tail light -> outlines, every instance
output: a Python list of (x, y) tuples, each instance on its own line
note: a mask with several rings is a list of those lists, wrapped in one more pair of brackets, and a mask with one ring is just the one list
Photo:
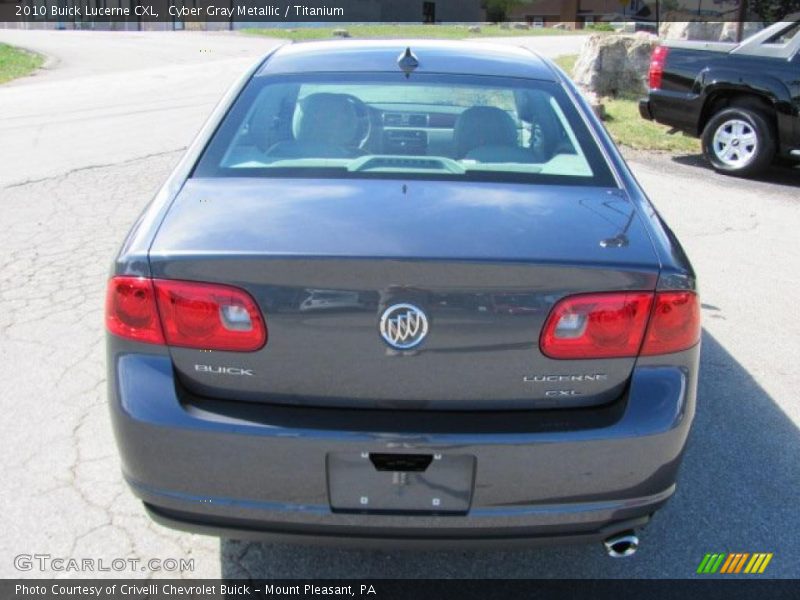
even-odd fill
[(155, 301), (155, 292), (152, 280), (143, 278), (127, 277), (115, 277), (109, 281), (106, 299), (106, 326), (109, 332), (121, 337), (137, 341), (156, 344), (164, 344), (164, 339)]
[(209, 350), (239, 351), (243, 352), (257, 350), (265, 344), (267, 339), (266, 325), (254, 300), (244, 291), (232, 286), (184, 281), (159, 280), (125, 277), (114, 277), (109, 282), (106, 310), (107, 330), (118, 336), (143, 342)]
[(664, 68), (669, 51), (669, 48), (665, 46), (656, 46), (653, 51), (651, 56), (651, 60), (649, 68), (649, 88), (653, 90), (657, 90), (661, 89)]
[(563, 299), (554, 306), (544, 325), (540, 339), (540, 349), (546, 356), (557, 359), (584, 359), (634, 357), (640, 354), (648, 355), (665, 354), (686, 349), (699, 342), (700, 332), (699, 310), (696, 293), (688, 292), (615, 292), (571, 296)]
[(641, 355), (652, 355), (665, 354), (686, 349), (694, 345), (700, 340), (701, 330), (700, 309), (697, 294), (690, 292), (660, 292), (655, 295), (655, 303), (642, 350)]
[(540, 341), (542, 352), (549, 357), (562, 359), (579, 358), (604, 358), (634, 356), (638, 354), (643, 339), (648, 317), (652, 304), (653, 293), (634, 292), (626, 293), (590, 294), (569, 297), (562, 300), (554, 307), (545, 324)]

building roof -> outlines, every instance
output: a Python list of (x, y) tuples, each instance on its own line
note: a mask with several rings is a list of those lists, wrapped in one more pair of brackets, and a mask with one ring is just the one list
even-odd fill
[(337, 40), (333, 41), (287, 44), (279, 48), (260, 69), (257, 75), (314, 72), (384, 72), (399, 71), (398, 58), (409, 46), (420, 64), (413, 72), (489, 75), (548, 80), (555, 80), (554, 73), (543, 59), (530, 50), (512, 45), (454, 41), (426, 40)]

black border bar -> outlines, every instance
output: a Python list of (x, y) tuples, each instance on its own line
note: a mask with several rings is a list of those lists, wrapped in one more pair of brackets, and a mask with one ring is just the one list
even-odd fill
[(794, 580), (775, 580), (733, 576), (723, 577), (710, 576), (706, 579), (676, 580), (491, 580), (486, 579), (468, 580), (380, 580), (226, 580), (196, 579), (152, 580), (116, 579), (89, 580), (80, 579), (38, 580), (12, 579), (0, 580), (0, 595), (3, 599), (54, 600), (171, 600), (182, 599), (202, 600), (309, 599), (346, 600), (354, 598), (362, 600), (439, 600), (544, 599), (573, 600), (585, 598), (593, 600), (619, 600), (623, 598), (642, 598), (661, 600), (700, 598), (704, 600), (757, 599), (783, 600), (797, 597), (798, 582)]
[(746, 21), (774, 22), (800, 10), (800, 0), (732, 0), (721, 2), (710, 0), (632, 0), (627, 4), (618, 0), (529, 0), (509, 5), (502, 0), (437, 0), (430, 2), (411, 0), (0, 0), (0, 24), (51, 23), (60, 26), (109, 22), (122, 23), (151, 23), (179, 21), (185, 23), (248, 23), (295, 25), (314, 23), (391, 23), (457, 22), (470, 23), (501, 20), (534, 23), (625, 21), (655, 24), (672, 21), (726, 22)]

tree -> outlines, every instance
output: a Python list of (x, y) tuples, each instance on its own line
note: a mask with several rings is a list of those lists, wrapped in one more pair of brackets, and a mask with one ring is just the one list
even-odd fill
[(523, 4), (529, 3), (533, 0), (485, 0), (484, 5), (487, 20), (491, 22), (498, 22), (505, 21), (508, 13), (514, 8)]
[(750, 15), (755, 15), (759, 17), (764, 21), (768, 22), (780, 20), (787, 15), (800, 10), (800, 0), (749, 0), (749, 11)]

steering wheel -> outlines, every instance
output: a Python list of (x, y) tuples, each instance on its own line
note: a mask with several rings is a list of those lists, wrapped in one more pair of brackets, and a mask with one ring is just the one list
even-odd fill
[(368, 106), (360, 99), (350, 94), (342, 94), (353, 106), (358, 122), (358, 127), (353, 141), (356, 148), (362, 149), (368, 140), (372, 131), (372, 123)]

